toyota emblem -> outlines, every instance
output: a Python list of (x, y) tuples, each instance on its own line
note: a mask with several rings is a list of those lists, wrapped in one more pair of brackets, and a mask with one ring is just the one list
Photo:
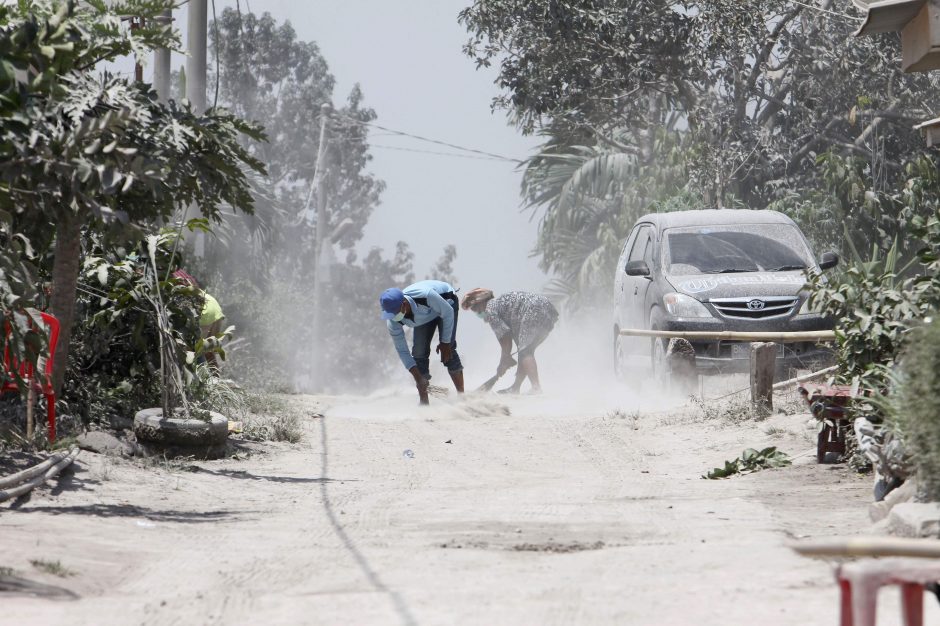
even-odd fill
[(758, 299), (754, 299), (747, 302), (747, 308), (752, 311), (759, 311), (765, 309), (765, 302)]

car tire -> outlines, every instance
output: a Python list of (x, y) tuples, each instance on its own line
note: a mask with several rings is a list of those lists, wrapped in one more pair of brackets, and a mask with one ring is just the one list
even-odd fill
[(620, 382), (626, 382), (627, 378), (627, 360), (625, 352), (624, 339), (615, 329), (615, 334), (613, 344), (613, 363), (615, 378)]
[(651, 354), (651, 370), (653, 381), (662, 388), (666, 388), (669, 383), (670, 374), (669, 369), (669, 363), (667, 357), (667, 344), (665, 339), (661, 338), (654, 338), (652, 341)]

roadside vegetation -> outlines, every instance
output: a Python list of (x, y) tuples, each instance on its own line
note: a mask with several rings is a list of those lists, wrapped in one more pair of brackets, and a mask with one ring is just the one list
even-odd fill
[[(837, 271), (810, 279), (811, 306), (836, 320), (838, 372), (834, 380), (860, 390), (851, 416), (869, 419), (880, 445), (905, 441), (918, 458), (933, 458), (926, 432), (937, 433), (936, 426), (917, 417), (897, 419), (899, 398), (921, 397), (906, 389), (927, 384), (915, 375), (896, 375), (930, 362), (914, 331), (937, 314), (940, 296), (940, 159), (912, 126), (935, 116), (923, 99), (940, 86), (937, 72), (903, 74), (899, 38), (894, 35), (853, 38), (861, 13), (847, 0), (822, 4), (748, 0), (634, 1), (482, 0), (463, 10), (459, 19), (471, 35), (464, 52), (480, 66), (494, 68), (502, 92), (492, 103), (524, 132), (544, 138), (542, 148), (524, 165), (523, 196), (539, 222), (540, 234), (535, 251), (543, 268), (558, 277), (553, 288), (574, 309), (610, 310), (609, 278), (629, 230), (642, 213), (698, 208), (774, 209), (793, 217), (818, 252), (834, 250), (845, 260)], [(706, 418), (740, 419), (737, 410), (703, 404)], [(926, 407), (904, 409), (907, 416), (927, 415)], [(857, 466), (869, 465), (870, 459), (856, 453)]]
[[(354, 249), (386, 185), (366, 171), (370, 159), (367, 126), (377, 118), (357, 85), (330, 114), (324, 163), (317, 163), (322, 105), (333, 103), (335, 79), (316, 44), (299, 40), (289, 24), (239, 9), (224, 9), (210, 28), (210, 64), (208, 110), (197, 113), (185, 98), (185, 72), (175, 72), (171, 97), (163, 103), (149, 85), (105, 70), (103, 63), (150, 55), (157, 47), (181, 51), (179, 33), (155, 18), (174, 4), (168, 0), (124, 0), (112, 4), (34, 0), (0, 7), (0, 267), (0, 324), (4, 329), (0, 351), (35, 364), (49, 342), (39, 323), (39, 310), (53, 313), (62, 323), (53, 371), (62, 437), (87, 427), (122, 428), (142, 408), (158, 406), (199, 418), (216, 411), (246, 422), (245, 438), (298, 441), (301, 418), (292, 410), (247, 411), (248, 398), (301, 389), (362, 390), (382, 379), (395, 363), (381, 325), (358, 312), (374, 309), (374, 295), (390, 285), (414, 280), (413, 255), (402, 241), (388, 258), (377, 248), (358, 258)], [(6, 396), (0, 409), (15, 427), (0, 432), (10, 446), (43, 447), (44, 435), (38, 427), (33, 441), (24, 439), (25, 415)], [(221, 302), (226, 317), (224, 327), (206, 337), (198, 325), (204, 289)], [(312, 193), (318, 171), (329, 203), (328, 224), (316, 224), (318, 193)], [(309, 255), (319, 228), (326, 228), (330, 248), (346, 258)], [(446, 246), (434, 273), (452, 279), (453, 246)], [(331, 341), (314, 348), (317, 315)], [(309, 287), (318, 279), (328, 285), (320, 302)], [(199, 288), (173, 275), (181, 269), (198, 278)], [(0, 384), (11, 375), (25, 397), (25, 388), (15, 372), (0, 372)], [(139, 16), (145, 27), (131, 29), (122, 16)], [(193, 241), (204, 235), (205, 254), (196, 254)], [(358, 289), (330, 289), (329, 284), (356, 284)], [(221, 372), (207, 365), (214, 355)]]

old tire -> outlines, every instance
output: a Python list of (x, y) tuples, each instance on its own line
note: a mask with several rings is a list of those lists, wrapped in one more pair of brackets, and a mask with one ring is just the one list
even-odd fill
[(224, 455), (227, 443), (228, 431), (228, 418), (212, 411), (208, 421), (178, 417), (164, 418), (162, 408), (150, 408), (139, 411), (134, 417), (134, 432), (138, 442), (147, 445), (174, 456), (194, 456), (202, 458), (218, 458)]

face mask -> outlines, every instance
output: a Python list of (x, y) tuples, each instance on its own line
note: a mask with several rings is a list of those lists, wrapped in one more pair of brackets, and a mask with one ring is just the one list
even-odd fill
[(483, 312), (475, 311), (475, 313), (481, 320), (485, 320), (486, 319), (486, 315), (485, 312)]
[(392, 321), (397, 323), (402, 321), (406, 315), (402, 312), (400, 312), (392, 318)]

